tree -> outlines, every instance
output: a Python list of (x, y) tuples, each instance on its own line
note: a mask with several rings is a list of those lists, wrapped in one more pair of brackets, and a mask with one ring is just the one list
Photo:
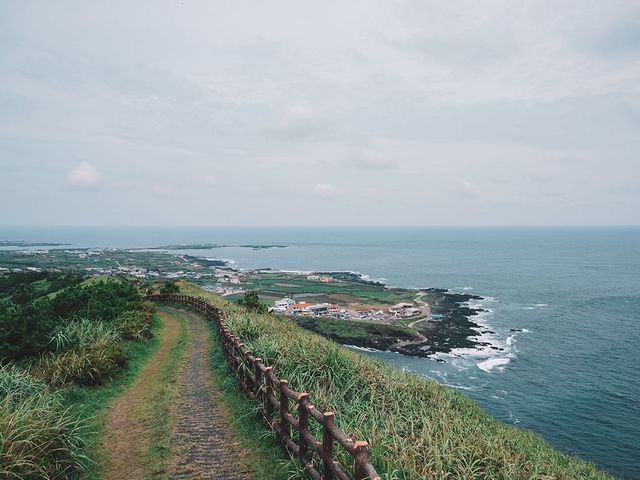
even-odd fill
[(257, 291), (249, 291), (244, 293), (244, 297), (237, 302), (249, 310), (254, 311), (260, 313), (267, 313), (267, 306), (260, 301)]

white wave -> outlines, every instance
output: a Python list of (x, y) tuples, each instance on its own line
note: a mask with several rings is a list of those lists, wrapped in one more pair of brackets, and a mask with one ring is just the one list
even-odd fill
[(451, 388), (468, 391), (474, 391), (478, 390), (478, 387), (476, 386), (466, 386), (453, 384), (449, 384), (445, 383), (445, 385)]
[(486, 372), (491, 372), (494, 368), (498, 367), (501, 371), (505, 366), (510, 363), (511, 359), (503, 357), (499, 357), (497, 358), (491, 358), (477, 364), (477, 367)]
[(383, 352), (380, 350), (368, 347), (363, 347), (352, 345), (344, 345), (347, 347), (351, 349), (356, 350), (368, 352)]
[(533, 306), (538, 307), (548, 307), (551, 305), (543, 303), (538, 303), (540, 304), (536, 304)]

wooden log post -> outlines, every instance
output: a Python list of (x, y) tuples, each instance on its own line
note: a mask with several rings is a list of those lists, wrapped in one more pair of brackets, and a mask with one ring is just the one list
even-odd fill
[(256, 390), (255, 389), (256, 399), (260, 401), (263, 392), (262, 385), (262, 372), (259, 367), (262, 360), (259, 356), (254, 359), (255, 386)]
[(333, 435), (331, 432), (331, 427), (334, 421), (334, 412), (325, 412), (324, 415), (325, 423), (323, 426), (323, 437), (322, 441), (323, 447), (323, 453), (322, 457), (323, 467), (323, 480), (333, 480), (334, 476), (332, 467), (333, 465)]
[(308, 407), (309, 395), (304, 392), (298, 394), (298, 437), (299, 459), (300, 463), (305, 467), (309, 461), (307, 457), (307, 443), (305, 439), (305, 433), (309, 432), (308, 428), (309, 424), (309, 413), (307, 407)]
[(269, 377), (272, 367), (268, 366), (265, 370), (265, 398), (266, 402), (265, 415), (269, 426), (272, 426), (273, 420), (273, 405), (271, 401), (271, 397), (273, 397), (273, 389), (271, 381)]
[(280, 380), (279, 385), (280, 389), (279, 401), (280, 405), (279, 414), (280, 429), (281, 441), (286, 445), (286, 439), (290, 437), (290, 426), (288, 422), (286, 417), (289, 412), (289, 405), (288, 398), (286, 394), (286, 390), (288, 386), (288, 380)]
[(354, 459), (354, 476), (355, 480), (364, 480), (368, 479), (367, 473), (366, 466), (368, 462), (368, 443), (365, 441), (357, 441), (354, 445), (355, 452)]

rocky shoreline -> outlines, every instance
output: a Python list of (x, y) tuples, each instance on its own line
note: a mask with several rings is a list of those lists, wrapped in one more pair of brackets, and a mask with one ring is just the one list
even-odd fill
[(425, 337), (423, 341), (394, 345), (389, 350), (410, 356), (429, 357), (437, 353), (450, 353), (453, 349), (464, 348), (473, 348), (484, 345), (473, 338), (478, 336), (478, 329), (482, 327), (473, 321), (474, 317), (486, 310), (468, 307), (467, 303), (471, 300), (482, 300), (483, 298), (475, 295), (444, 293), (443, 295), (447, 310), (441, 319), (421, 322), (416, 326), (416, 331)]
[[(410, 356), (427, 358), (439, 353), (448, 353), (455, 349), (480, 347), (487, 344), (473, 339), (482, 333), (493, 333), (489, 330), (482, 330), (482, 326), (473, 321), (474, 317), (486, 310), (470, 307), (467, 302), (484, 299), (480, 296), (468, 294), (453, 293), (442, 289), (424, 289), (419, 291), (427, 295), (434, 315), (431, 319), (419, 322), (412, 328), (384, 323), (376, 324), (372, 322), (359, 325), (360, 331), (355, 335), (339, 329), (325, 329), (327, 320), (299, 319), (298, 323), (303, 327), (344, 345), (386, 351), (391, 351)], [(354, 322), (349, 320), (332, 320), (336, 322)]]

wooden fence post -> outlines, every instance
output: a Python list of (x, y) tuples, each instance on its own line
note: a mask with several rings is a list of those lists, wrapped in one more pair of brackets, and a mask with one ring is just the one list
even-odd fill
[(355, 480), (365, 480), (367, 476), (365, 468), (366, 464), (368, 461), (368, 443), (365, 441), (357, 441), (354, 445), (355, 452), (354, 461), (354, 474)]
[(279, 384), (280, 388), (280, 395), (279, 397), (280, 407), (279, 411), (281, 439), (286, 447), (286, 439), (290, 437), (290, 427), (288, 422), (286, 418), (287, 413), (289, 413), (288, 409), (289, 405), (288, 398), (286, 394), (286, 389), (288, 386), (288, 380), (280, 380)]
[(270, 427), (272, 427), (273, 419), (273, 405), (270, 398), (274, 397), (273, 388), (271, 380), (269, 374), (273, 368), (269, 366), (265, 370), (265, 385), (266, 389), (265, 393), (266, 399), (266, 409), (265, 413), (267, 421)]
[(333, 425), (334, 413), (332, 412), (324, 412), (325, 423), (323, 426), (323, 453), (322, 457), (323, 465), (323, 480), (333, 480), (334, 476), (332, 467), (333, 465), (333, 436), (331, 432), (331, 426)]
[(256, 399), (260, 401), (262, 394), (262, 372), (259, 367), (262, 360), (260, 357), (256, 357), (254, 360), (255, 383), (256, 391)]
[(303, 392), (298, 394), (298, 437), (299, 459), (300, 462), (305, 468), (308, 462), (307, 455), (307, 446), (305, 438), (305, 433), (310, 433), (308, 429), (309, 421), (308, 403), (309, 397), (308, 393)]

